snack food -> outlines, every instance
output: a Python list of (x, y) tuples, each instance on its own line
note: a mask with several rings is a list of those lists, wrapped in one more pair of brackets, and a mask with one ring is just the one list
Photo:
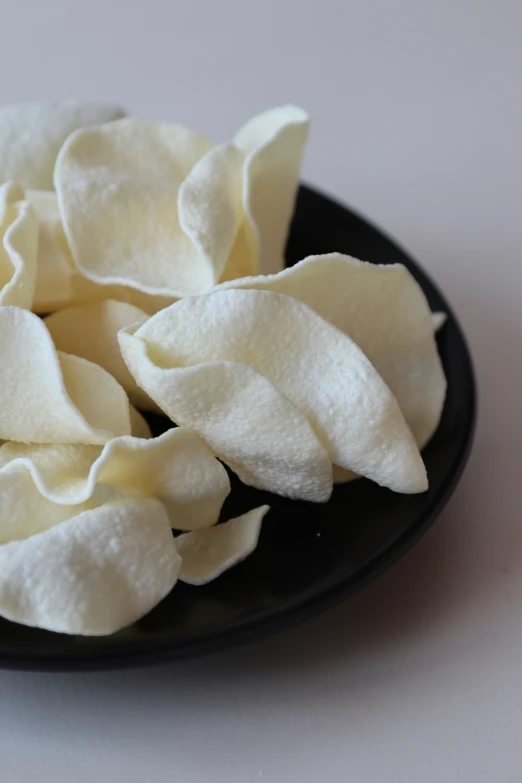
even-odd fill
[(305, 303), (348, 335), (363, 351), (397, 399), (399, 406), (421, 449), (426, 445), (439, 423), (445, 397), (446, 383), (433, 332), (440, 320), (440, 316), (434, 320), (425, 296), (410, 272), (402, 264), (382, 265), (369, 264), (339, 253), (332, 253), (307, 257), (294, 266), (275, 275), (253, 277), (225, 283), (217, 287), (216, 291), (234, 289), (271, 291), (295, 298)]
[(203, 585), (216, 578), (234, 565), (245, 559), (256, 548), (263, 518), (269, 510), (269, 506), (262, 506), (218, 526), (183, 534), (176, 538), (176, 544), (182, 560), (180, 580), (193, 585)]
[[(122, 329), (119, 336), (124, 358), (137, 381), (174, 422), (194, 430), (246, 483), (292, 497), (304, 497), (295, 491), (295, 479), (301, 471), (307, 499), (321, 500), (331, 492), (331, 477), (323, 470), (324, 483), (317, 486), (317, 498), (312, 498), (305, 481), (316, 460), (303, 466), (293, 420), (285, 430), (283, 422), (272, 425), (284, 399), (294, 405), (292, 418), (307, 422), (332, 463), (355, 471), (399, 492), (423, 492), (428, 486), (423, 462), (394, 396), (361, 350), (347, 336), (297, 299), (269, 291), (231, 289), (184, 299), (155, 315), (139, 328)], [(260, 377), (265, 383), (266, 393), (261, 397)], [(254, 418), (255, 426), (244, 426)], [(205, 412), (211, 408), (211, 418)]]
[(142, 617), (170, 592), (177, 580), (181, 563), (165, 510), (158, 500), (144, 498), (114, 501), (86, 511), (22, 540), (13, 540), (0, 546), (0, 613), (3, 617), (28, 625), (71, 634), (103, 635), (112, 633)]
[(183, 126), (128, 118), (96, 127), (76, 130), (64, 144), (58, 157), (54, 176), (62, 222), (75, 266), (85, 278), (96, 284), (125, 286), (145, 294), (175, 298), (200, 293), (215, 285), (223, 275), (254, 274), (265, 258), (275, 262), (279, 269), (297, 187), (299, 166), (307, 131), (307, 116), (302, 110), (284, 106), (253, 119), (240, 131), (232, 143), (215, 146), (205, 137)]
[(47, 329), (41, 319), (26, 309), (15, 307), (0, 307), (0, 439), (31, 443), (68, 443), (105, 444), (111, 437), (130, 434), (131, 428), (128, 398), (122, 388), (111, 375), (97, 365), (72, 355), (57, 352)]
[(56, 347), (60, 351), (81, 357), (99, 365), (112, 375), (125, 390), (131, 402), (144, 410), (158, 410), (147, 395), (137, 386), (126, 366), (120, 351), (117, 334), (120, 329), (138, 323), (144, 323), (149, 317), (144, 311), (127, 303), (109, 299), (89, 304), (68, 307), (47, 317), (44, 321)]
[(156, 438), (147, 440), (129, 436), (118, 437), (111, 440), (103, 447), (82, 445), (46, 444), (42, 445), (7, 443), (0, 447), (0, 474), (9, 471), (27, 469), (41, 495), (56, 504), (75, 504), (87, 502), (95, 493), (99, 485), (111, 487), (126, 496), (156, 497), (165, 506), (172, 527), (181, 530), (191, 530), (216, 524), (223, 503), (230, 491), (230, 483), (225, 470), (199, 438), (187, 429), (175, 428)]
[(56, 158), (61, 147), (69, 135), (76, 129), (90, 125), (98, 125), (124, 116), (124, 111), (117, 106), (74, 100), (50, 103), (44, 102), (22, 103), (0, 107), (0, 181), (14, 181), (24, 188), (39, 190), (53, 190), (53, 174)]
[[(221, 460), (247, 484), (287, 497), (316, 502), (328, 501), (335, 481), (363, 475), (397, 492), (416, 493), (428, 488), (420, 451), (437, 427), (444, 401), (445, 381), (434, 338), (444, 314), (431, 314), (421, 289), (402, 265), (374, 266), (337, 253), (311, 257), (283, 272), (283, 254), (299, 180), (299, 170), (308, 131), (308, 115), (294, 105), (275, 108), (252, 118), (229, 141), (218, 145), (186, 126), (125, 117), (117, 107), (73, 102), (32, 104), (0, 109), (0, 538), (0, 615), (14, 621), (59, 632), (95, 635), (112, 633), (140, 618), (168, 594), (178, 579), (192, 585), (206, 584), (254, 552), (268, 505), (262, 505), (228, 521), (218, 522), (231, 483)], [(179, 426), (156, 437), (158, 417), (144, 418), (140, 412), (165, 413)]]
[(38, 223), (30, 206), (24, 198), (23, 191), (15, 184), (8, 182), (0, 185), (0, 306), (13, 305), (30, 308), (32, 304), (35, 290), (38, 232)]

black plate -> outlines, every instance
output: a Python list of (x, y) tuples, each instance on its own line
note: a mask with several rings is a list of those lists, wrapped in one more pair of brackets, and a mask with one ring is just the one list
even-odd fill
[[(472, 366), (465, 340), (449, 306), (427, 275), (393, 242), (359, 216), (308, 187), (301, 187), (287, 251), (289, 265), (311, 254), (340, 251), (368, 261), (383, 263), (401, 262), (409, 268), (422, 287), (433, 310), (444, 310), (449, 319), (437, 339), (448, 382), (448, 394), (439, 430), (423, 453), (431, 486), (427, 493), (411, 496), (395, 494), (364, 479), (336, 488), (327, 505), (291, 501), (246, 487), (234, 478), (233, 489), (222, 513), (226, 519), (266, 502), (273, 508), (265, 520), (258, 548), (248, 560), (206, 587), (192, 587), (180, 584), (160, 605), (138, 623), (109, 637), (88, 638), (63, 635), (29, 628), (0, 619), (0, 667), (40, 670), (93, 669), (137, 665), (191, 656), (250, 640), (282, 629), (318, 613), (365, 585), (406, 552), (426, 530), (449, 500), (463, 469), (472, 443), (476, 403)], [(154, 423), (157, 432), (165, 427), (159, 416)]]

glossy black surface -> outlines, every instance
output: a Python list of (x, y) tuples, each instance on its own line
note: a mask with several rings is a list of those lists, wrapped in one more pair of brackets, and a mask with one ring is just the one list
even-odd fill
[[(80, 669), (130, 666), (195, 655), (259, 637), (298, 622), (326, 608), (366, 584), (407, 551), (435, 519), (451, 495), (467, 459), (472, 439), (475, 414), (475, 388), (469, 354), (461, 332), (448, 304), (425, 274), (397, 245), (356, 214), (305, 186), (301, 188), (287, 252), (289, 265), (310, 254), (339, 251), (370, 261), (382, 263), (404, 262), (422, 286), (433, 310), (443, 310), (450, 316), (437, 341), (448, 380), (448, 395), (440, 427), (424, 453), (430, 482), (429, 492), (414, 496), (398, 495), (364, 480), (336, 487), (329, 503), (322, 505), (287, 500), (248, 488), (235, 479), (232, 492), (223, 509), (223, 518), (229, 518), (265, 502), (273, 508), (265, 519), (258, 549), (249, 559), (206, 587), (179, 585), (157, 608), (136, 624), (112, 636), (95, 638), (73, 637), (33, 629), (0, 620), (0, 666), (33, 669)], [(165, 421), (156, 417), (153, 423), (156, 433), (164, 428)]]

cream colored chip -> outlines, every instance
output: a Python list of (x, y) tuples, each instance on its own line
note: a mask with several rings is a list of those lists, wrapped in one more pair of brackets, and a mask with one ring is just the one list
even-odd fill
[(12, 541), (0, 546), (0, 615), (15, 622), (68, 634), (103, 635), (112, 633), (138, 620), (147, 613), (169, 593), (177, 581), (181, 563), (165, 510), (159, 501), (146, 498), (137, 498), (112, 502), (84, 512), (47, 530), (20, 541)]
[(24, 469), (29, 471), (40, 493), (48, 500), (58, 504), (85, 503), (93, 496), (99, 484), (110, 486), (124, 495), (156, 497), (164, 504), (173, 528), (191, 530), (216, 524), (222, 505), (230, 490), (230, 483), (225, 469), (199, 437), (188, 430), (177, 428), (168, 431), (156, 439), (143, 440), (129, 436), (113, 439), (103, 447), (80, 445), (31, 445), (7, 443), (0, 447), (0, 474)]
[(44, 191), (27, 191), (27, 198), (34, 210), (38, 220), (39, 230), (36, 281), (34, 299), (32, 308), (35, 312), (42, 313), (51, 312), (57, 308), (66, 306), (73, 298), (73, 284), (74, 270), (69, 259), (55, 192)]
[(103, 446), (76, 444), (28, 444), (13, 442), (6, 442), (0, 448), (0, 476), (13, 472), (22, 472), (30, 474), (37, 490), (45, 499), (54, 504), (73, 505), (87, 501), (91, 497), (96, 481), (87, 487), (87, 482), (93, 463), (100, 457)]
[(16, 307), (0, 307), (0, 439), (32, 443), (72, 443), (103, 444), (114, 436), (130, 434), (131, 428), (128, 399), (122, 387), (102, 368), (84, 359), (56, 351), (49, 333), (41, 319), (24, 309)]
[[(256, 248), (257, 268), (264, 274), (278, 272), (284, 265), (284, 251), (298, 187), (301, 162), (308, 135), (309, 117), (301, 108), (289, 105), (267, 111), (253, 118), (242, 127), (233, 140), (246, 156), (243, 174), (243, 206)], [(228, 278), (233, 277), (229, 270)]]
[(54, 192), (40, 191), (29, 191), (26, 196), (35, 210), (39, 223), (39, 244), (38, 248), (36, 289), (32, 308), (35, 313), (46, 314), (71, 306), (77, 306), (112, 299), (131, 304), (151, 314), (175, 302), (175, 297), (154, 296), (125, 286), (97, 284), (82, 276), (75, 267), (63, 228), (56, 195)]
[(109, 299), (91, 304), (67, 308), (48, 317), (44, 321), (58, 350), (84, 358), (99, 365), (109, 372), (124, 388), (131, 402), (141, 408), (158, 410), (146, 394), (138, 388), (123, 359), (117, 338), (118, 331), (125, 326), (144, 323), (149, 316), (140, 309), (126, 303)]
[(256, 548), (263, 518), (271, 508), (266, 505), (252, 510), (241, 516), (217, 526), (181, 535), (175, 539), (179, 554), (183, 560), (179, 580), (194, 585), (203, 585), (213, 580), (250, 555)]
[[(83, 417), (91, 431), (87, 430), (85, 436), (91, 442), (104, 443), (112, 437), (130, 433), (132, 426), (131, 422), (129, 401), (123, 389), (108, 372), (99, 366), (80, 357), (58, 352), (59, 364), (65, 388), (73, 404)], [(64, 435), (58, 440), (58, 435), (54, 432), (52, 442), (81, 442), (77, 440), (66, 440)], [(78, 438), (72, 432), (69, 437)], [(40, 442), (33, 438), (32, 442)]]
[(149, 315), (153, 314), (175, 302), (178, 297), (153, 295), (126, 286), (114, 285), (102, 285), (93, 282), (84, 277), (76, 271), (73, 275), (72, 282), (72, 294), (68, 306), (82, 305), (109, 299), (125, 302), (140, 309)]
[(48, 529), (82, 512), (99, 505), (94, 497), (89, 498), (85, 503), (73, 505), (59, 505), (43, 497), (37, 488), (31, 476), (30, 472), (24, 469), (17, 469), (8, 471), (0, 471), (0, 544), (17, 539), (24, 539), (34, 534)]
[[(249, 483), (291, 496), (300, 496), (292, 485), (292, 478), (299, 475), (305, 461), (295, 457), (303, 441), (292, 424), (285, 428), (280, 397), (291, 404), (308, 422), (333, 463), (357, 472), (399, 492), (423, 492), (427, 487), (426, 473), (418, 449), (393, 395), (364, 354), (351, 339), (297, 299), (267, 291), (225, 290), (183, 300), (157, 314), (138, 329), (129, 328), (118, 333), (124, 358), (137, 381), (175, 422), (198, 432), (227, 464)], [(259, 378), (267, 385), (262, 392)]]
[(223, 284), (214, 290), (236, 288), (272, 291), (299, 299), (351, 337), (364, 352), (395, 396), (420, 448), (424, 447), (438, 426), (445, 398), (446, 382), (433, 334), (432, 316), (426, 299), (420, 287), (406, 268), (401, 265), (374, 265), (335, 253), (322, 256), (311, 256), (277, 275), (244, 279)]
[(108, 444), (91, 470), (90, 480), (97, 475), (97, 481), (115, 488), (126, 495), (144, 495), (158, 498), (166, 508), (172, 527), (182, 530), (193, 530), (215, 524), (224, 501), (230, 492), (230, 482), (225, 469), (199, 437), (185, 428), (177, 428), (168, 431), (157, 438), (144, 441), (127, 437), (116, 439)]
[[(180, 187), (178, 199), (180, 226), (210, 270), (216, 283), (222, 277), (243, 219), (241, 184), (241, 177), (244, 157), (234, 144), (223, 144), (212, 149), (198, 161)], [(206, 289), (198, 286), (196, 294)]]
[(259, 270), (259, 264), (256, 243), (253, 231), (245, 217), (241, 224), (225, 268), (219, 282), (227, 281), (258, 274)]
[(11, 182), (0, 185), (0, 306), (9, 305), (31, 308), (34, 295), (36, 275), (36, 263), (38, 240), (38, 225), (36, 217), (29, 204), (25, 201), (23, 191)]
[(0, 107), (0, 181), (13, 180), (28, 189), (53, 190), (53, 169), (60, 148), (69, 134), (78, 128), (107, 122), (123, 116), (123, 111), (115, 106), (70, 100), (57, 103), (24, 103)]
[[(258, 272), (259, 264), (268, 269), (280, 268), (298, 184), (300, 163), (307, 135), (308, 117), (302, 110), (289, 106), (260, 114), (243, 127), (232, 142), (215, 147), (202, 136), (181, 126), (128, 118), (99, 127), (76, 130), (63, 145), (55, 168), (55, 182), (64, 228), (77, 272), (93, 283), (131, 288), (143, 295), (177, 298), (204, 292), (221, 280)], [(160, 309), (153, 305), (148, 311)]]
[[(108, 125), (78, 131), (70, 136), (60, 152), (55, 171), (55, 181), (64, 228), (76, 267), (86, 277), (94, 282), (130, 286), (148, 294), (183, 296), (206, 290), (219, 279), (237, 229), (233, 219), (235, 195), (227, 187), (234, 165), (234, 155), (213, 153), (200, 162), (213, 145), (206, 138), (184, 127), (134, 119), (125, 119)], [(193, 200), (199, 196), (206, 181), (208, 195), (195, 211)], [(190, 182), (180, 192), (180, 186), (188, 177)], [(190, 236), (184, 232), (182, 226), (190, 228)]]
[(158, 367), (148, 358), (146, 343), (122, 330), (119, 334), (123, 354), (134, 376), (151, 394), (163, 410), (175, 421), (185, 420), (236, 473), (247, 484), (293, 498), (322, 502), (328, 501), (332, 490), (332, 467), (328, 455), (304, 414), (265, 377), (246, 365), (233, 362), (214, 362), (192, 367), (173, 369)]

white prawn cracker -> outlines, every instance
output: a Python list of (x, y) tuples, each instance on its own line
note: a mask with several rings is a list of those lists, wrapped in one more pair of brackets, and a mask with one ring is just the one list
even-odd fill
[(192, 585), (203, 585), (213, 580), (250, 555), (257, 546), (263, 518), (271, 508), (266, 505), (252, 510), (239, 517), (213, 527), (180, 535), (175, 540), (182, 563), (179, 580)]
[(129, 303), (151, 314), (173, 303), (177, 297), (169, 296), (155, 296), (126, 286), (99, 284), (84, 277), (75, 266), (63, 229), (56, 193), (48, 191), (26, 191), (26, 197), (36, 214), (39, 227), (35, 293), (32, 308), (34, 312), (45, 315), (64, 308), (98, 302), (108, 299)]
[(284, 267), (284, 251), (298, 188), (301, 163), (308, 135), (309, 118), (306, 112), (298, 107), (287, 105), (266, 111), (248, 121), (235, 135), (234, 144), (243, 154), (242, 181), (242, 204), (244, 216), (221, 280), (230, 280), (260, 273), (266, 274), (277, 272)]
[(0, 471), (0, 544), (15, 540), (25, 539), (34, 534), (42, 532), (99, 504), (93, 496), (81, 504), (57, 504), (47, 498), (43, 497), (28, 470), (20, 469), (8, 471)]
[(41, 319), (27, 310), (17, 307), (0, 307), (0, 440), (11, 440), (29, 443), (70, 443), (103, 444), (113, 437), (131, 434), (129, 402), (124, 390), (111, 375), (97, 365), (78, 357), (56, 351), (50, 335)]
[[(100, 301), (112, 297), (126, 301), (126, 297), (140, 296), (140, 292), (133, 292), (118, 286), (103, 286), (95, 284), (82, 276), (74, 265), (63, 229), (56, 193), (51, 191), (33, 191), (27, 191), (26, 196), (37, 217), (39, 226), (35, 292), (32, 308), (33, 312), (45, 315), (70, 306)], [(142, 295), (146, 300), (150, 298)]]
[(198, 433), (214, 452), (234, 470), (244, 483), (290, 497), (319, 502), (327, 502), (332, 490), (332, 466), (327, 453), (304, 414), (264, 376), (245, 364), (219, 361), (182, 369), (157, 367), (148, 357), (146, 342), (122, 330), (119, 334), (123, 354), (135, 378), (173, 420), (190, 422), (189, 428)]
[(26, 195), (36, 215), (38, 222), (38, 247), (34, 298), (32, 308), (35, 313), (49, 313), (60, 307), (64, 307), (74, 299), (74, 280), (75, 274), (66, 243), (55, 193), (48, 191), (28, 191)]
[(33, 301), (36, 281), (38, 238), (38, 224), (36, 216), (26, 200), (20, 187), (10, 182), (0, 185), (0, 306), (13, 305), (31, 309)]
[(434, 337), (434, 323), (425, 295), (409, 271), (403, 265), (374, 265), (337, 253), (320, 256), (310, 256), (292, 267), (272, 276), (247, 278), (222, 284), (216, 290), (233, 288), (267, 290), (294, 297), (305, 303), (348, 335), (361, 348), (395, 396), (420, 448), (424, 447), (438, 426), (445, 398), (446, 382)]
[(217, 146), (199, 134), (183, 126), (129, 118), (72, 133), (60, 151), (55, 170), (55, 182), (64, 229), (76, 270), (93, 284), (123, 286), (149, 296), (175, 298), (203, 293), (223, 279), (256, 273), (264, 265), (280, 267), (299, 179), (299, 169), (308, 129), (308, 115), (294, 107), (281, 107), (256, 117), (240, 129), (233, 142)]
[(234, 138), (234, 144), (245, 153), (243, 175), (243, 205), (255, 248), (255, 272), (260, 271), (265, 274), (277, 272), (284, 266), (284, 251), (298, 187), (301, 163), (308, 135), (309, 117), (303, 109), (290, 105), (267, 111), (253, 118), (240, 129)]
[(110, 634), (136, 621), (146, 614), (170, 592), (177, 580), (181, 564), (166, 512), (159, 500), (145, 498), (134, 498), (110, 502), (79, 514), (50, 528), (21, 540), (13, 540), (0, 546), (0, 615), (10, 620), (27, 625), (69, 634), (100, 635)]
[[(60, 152), (55, 171), (55, 181), (64, 228), (75, 264), (84, 276), (97, 283), (127, 285), (151, 294), (182, 296), (208, 289), (219, 279), (220, 269), (215, 269), (205, 254), (197, 251), (212, 241), (217, 259), (223, 251), (220, 242), (230, 242), (228, 225), (221, 236), (213, 235), (212, 228), (219, 232), (218, 215), (225, 210), (230, 195), (226, 187), (216, 189), (213, 200), (204, 202), (199, 213), (188, 212), (192, 234), (199, 232), (198, 247), (181, 227), (186, 216), (177, 209), (180, 187), (195, 165), (214, 146), (207, 139), (185, 127), (129, 118), (95, 128), (78, 131), (70, 136)], [(210, 237), (201, 236), (208, 226)]]
[(44, 190), (52, 190), (54, 165), (60, 148), (70, 133), (81, 127), (108, 122), (123, 116), (123, 111), (116, 106), (73, 100), (54, 103), (23, 103), (0, 107), (0, 181), (14, 180), (24, 188)]
[[(293, 497), (326, 500), (331, 490), (331, 463), (350, 469), (398, 492), (422, 492), (428, 487), (425, 468), (411, 432), (391, 392), (359, 347), (345, 334), (330, 324), (300, 300), (269, 291), (225, 290), (183, 300), (155, 315), (138, 329), (123, 329), (118, 335), (126, 363), (139, 384), (175, 422), (197, 432), (246, 483)], [(313, 438), (324, 453), (313, 447)], [(309, 425), (306, 441), (301, 435)]]
[(123, 359), (117, 338), (117, 334), (120, 329), (127, 326), (144, 323), (150, 317), (144, 311), (129, 304), (109, 299), (98, 302), (66, 308), (49, 316), (44, 321), (58, 350), (84, 358), (99, 365), (109, 372), (124, 388), (131, 402), (142, 409), (157, 409), (150, 399), (135, 383)]
[(99, 485), (111, 487), (126, 496), (155, 497), (163, 503), (172, 527), (182, 530), (192, 530), (212, 525), (217, 522), (222, 505), (230, 491), (230, 483), (225, 469), (199, 437), (186, 429), (175, 428), (156, 438), (147, 440), (126, 436), (113, 439), (103, 447), (83, 445), (46, 444), (42, 445), (7, 443), (0, 447), (0, 479), (4, 474), (24, 471), (29, 473), (42, 497), (53, 503), (70, 505), (88, 502), (94, 496)]

